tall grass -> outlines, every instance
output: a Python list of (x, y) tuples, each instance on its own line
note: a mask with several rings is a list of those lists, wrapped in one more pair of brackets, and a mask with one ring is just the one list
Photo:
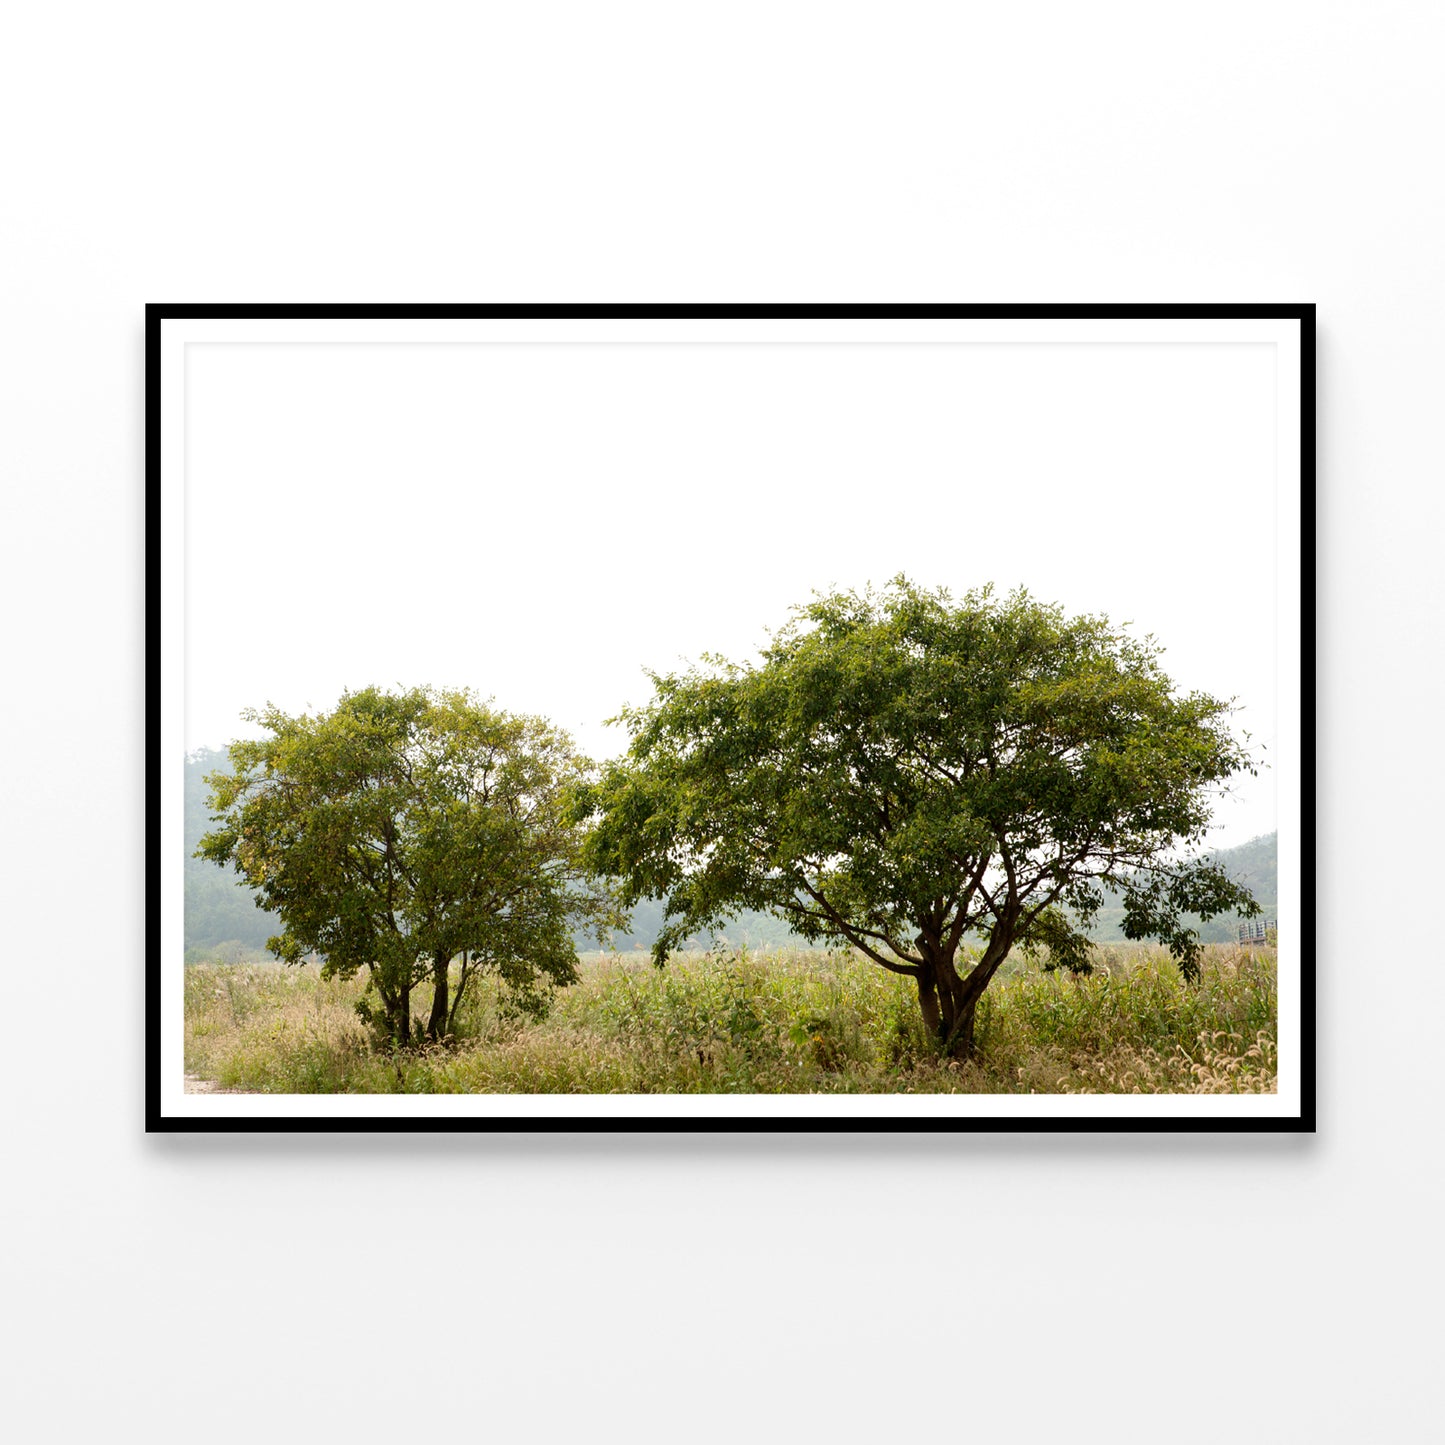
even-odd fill
[[(940, 1059), (922, 1027), (913, 986), (856, 955), (813, 950), (727, 951), (676, 956), (660, 971), (642, 954), (586, 956), (578, 984), (559, 992), (542, 1021), (521, 1018), (486, 979), (469, 998), (455, 1041), (419, 1052), (395, 1052), (375, 1045), (354, 1012), (362, 982), (322, 981), (311, 967), (195, 965), (185, 971), (185, 1068), (223, 1088), (290, 1093), (333, 1092), (711, 1093), (894, 1092), (1046, 1093), (1273, 1092), (1276, 1078), (1276, 975), (1273, 949), (1207, 948), (1200, 983), (1186, 984), (1162, 949), (1118, 945), (1098, 950), (1095, 976), (1076, 979), (1011, 959), (979, 1006), (977, 1058), (965, 1063)], [(426, 989), (413, 1009), (425, 1012)]]

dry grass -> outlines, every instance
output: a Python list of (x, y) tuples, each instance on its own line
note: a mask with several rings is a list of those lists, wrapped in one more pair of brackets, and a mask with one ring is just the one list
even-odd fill
[[(459, 1039), (444, 1047), (397, 1055), (374, 1047), (354, 1011), (363, 983), (320, 980), (315, 969), (265, 964), (186, 968), (185, 1069), (224, 1088), (269, 1092), (774, 1093), (780, 1092), (1163, 1093), (1273, 1092), (1276, 1086), (1276, 975), (1273, 949), (1209, 948), (1199, 985), (1185, 985), (1162, 949), (1119, 945), (1098, 950), (1099, 973), (1076, 981), (1012, 959), (984, 996), (978, 1024), (979, 1056), (966, 1064), (940, 1060), (924, 1035), (911, 985), (854, 955), (803, 950), (679, 955), (661, 972), (642, 954), (584, 957), (580, 982), (558, 994), (545, 1020), (514, 1017), (495, 989), (482, 988), (469, 1002)], [(430, 1000), (422, 989), (412, 1005), (423, 1017)]]

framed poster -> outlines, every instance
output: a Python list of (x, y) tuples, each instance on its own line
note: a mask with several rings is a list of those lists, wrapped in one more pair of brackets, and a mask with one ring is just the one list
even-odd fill
[(147, 1127), (151, 1130), (1310, 1130), (1314, 1128), (1313, 834), (1313, 306), (253, 306), (151, 305), (147, 320), (151, 762)]

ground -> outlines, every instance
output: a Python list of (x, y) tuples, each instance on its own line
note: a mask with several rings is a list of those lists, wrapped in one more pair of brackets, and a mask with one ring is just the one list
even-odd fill
[[(1275, 1091), (1277, 1065), (1275, 950), (1209, 946), (1198, 984), (1187, 983), (1160, 948), (1113, 945), (1097, 949), (1092, 977), (1045, 972), (1039, 959), (1011, 958), (981, 1001), (977, 1056), (965, 1063), (941, 1059), (923, 1028), (913, 986), (855, 954), (796, 949), (758, 953), (729, 948), (675, 957), (660, 971), (641, 954), (593, 955), (583, 960), (578, 982), (557, 992), (543, 1018), (522, 1013), (487, 979), (469, 997), (456, 1039), (399, 1053), (372, 1036), (356, 1012), (364, 980), (322, 980), (314, 966), (291, 968), (272, 963), (191, 966), (186, 969), (185, 1058), (187, 1092), (348, 1093), (370, 1092), (473, 1093), (1230, 1093)], [(414, 1015), (426, 1013), (425, 990), (413, 1000)]]

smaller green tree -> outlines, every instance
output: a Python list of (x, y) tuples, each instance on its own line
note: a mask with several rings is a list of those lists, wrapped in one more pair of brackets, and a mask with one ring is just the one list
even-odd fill
[[(621, 881), (621, 902), (664, 897), (668, 922), (654, 951), (660, 964), (680, 940), (748, 908), (774, 911), (806, 938), (846, 941), (880, 966), (915, 981), (922, 1017), (947, 1052), (970, 1053), (979, 998), (1015, 944), (1039, 947), (1065, 967), (1086, 963), (1088, 925), (1109, 886), (1123, 893), (1126, 936), (1162, 938), (1189, 976), (1197, 971), (1198, 942), (1184, 915), (1258, 911), (1247, 893), (1211, 864), (1178, 862), (1179, 848), (1203, 837), (1213, 790), (1250, 763), (1227, 727), (1228, 704), (1202, 694), (1179, 694), (1158, 664), (1159, 647), (1090, 616), (1072, 617), (1021, 592), (1002, 600), (986, 589), (956, 601), (897, 579), (887, 591), (820, 595), (777, 634), (757, 666), (716, 659), (683, 675), (654, 675), (655, 701), (622, 714), (633, 735), (629, 754), (579, 795), (578, 815), (597, 819), (586, 848), (591, 867)], [(969, 961), (963, 946), (972, 936), (984, 939), (982, 956)]]
[(621, 922), (609, 892), (583, 875), (577, 866), (584, 834), (567, 806), (568, 791), (590, 778), (591, 764), (575, 752), (567, 736), (543, 720), (496, 711), (466, 691), (436, 692), (423, 687), (396, 694), (372, 688), (344, 694), (331, 714), (290, 716), (271, 706), (243, 714), (269, 735), (231, 744), (232, 771), (207, 777), (215, 827), (202, 837), (196, 856), (234, 866), (284, 927), (266, 946), (286, 963), (320, 955), (323, 977), (352, 977), (363, 968), (380, 1005), (375, 1017), (395, 1044), (410, 1044), (421, 1030), (411, 1017), (411, 991), (429, 977), (434, 987), (424, 1034), (434, 1040), (452, 1032), (469, 985), (483, 970), (499, 975), (518, 1004), (535, 1010), (550, 989), (576, 979), (575, 928), (603, 931)]

